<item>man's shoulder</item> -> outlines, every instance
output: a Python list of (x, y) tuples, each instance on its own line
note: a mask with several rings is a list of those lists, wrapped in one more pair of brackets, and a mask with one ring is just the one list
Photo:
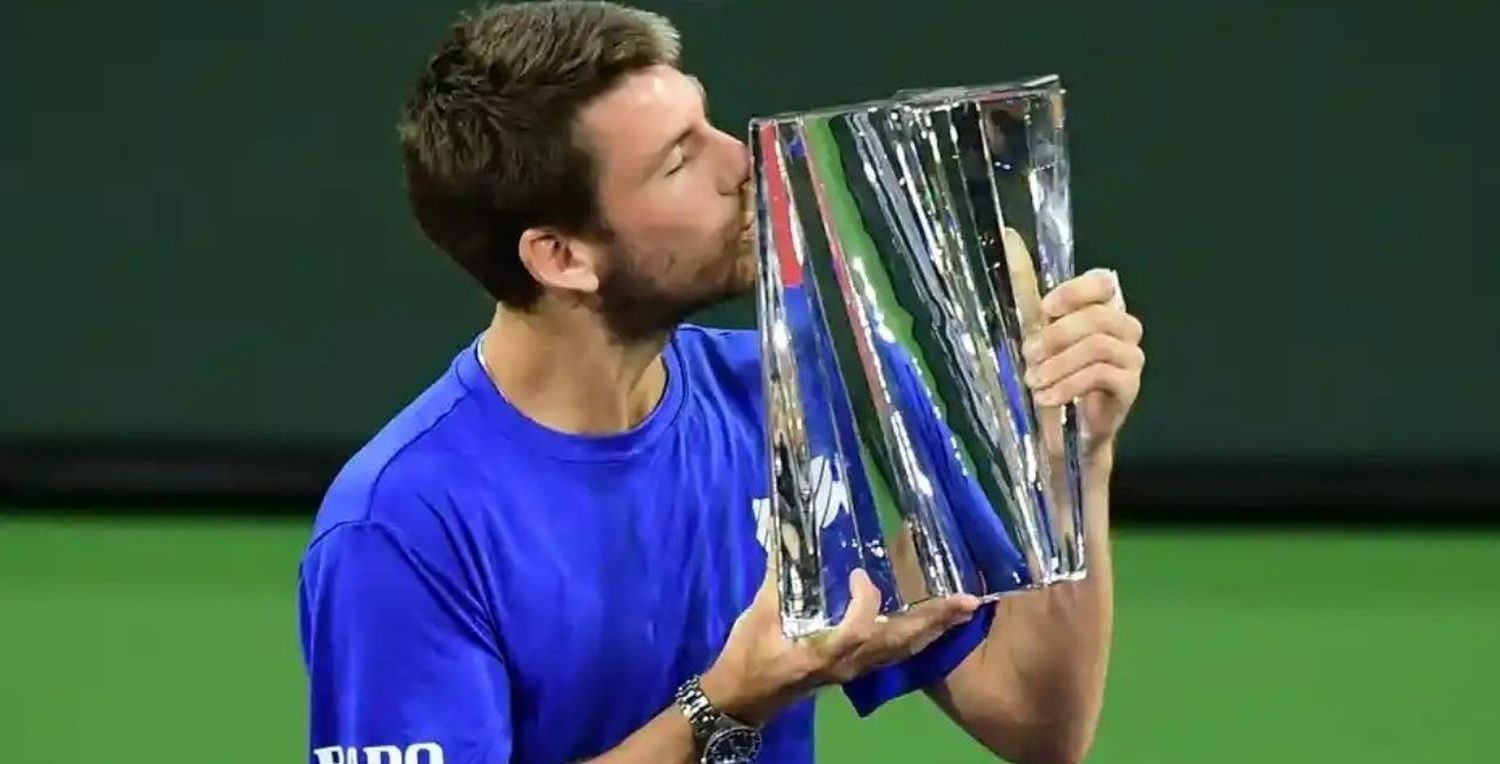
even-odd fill
[(436, 380), (389, 421), (343, 464), (325, 492), (314, 524), (313, 541), (334, 528), (350, 523), (373, 522), (397, 529), (408, 524), (412, 516), (426, 514), (448, 502), (446, 492), (473, 479), (472, 461), (463, 457), (474, 437), (474, 420), (480, 412), (472, 394), (452, 368)]
[(352, 576), (369, 573), (364, 564), (387, 570), (391, 555), (423, 569), (427, 575), (458, 583), (471, 565), (471, 549), (454, 542), (455, 534), (466, 535), (472, 530), (473, 487), (480, 472), (452, 448), (455, 441), (442, 419), (427, 428), (391, 444), (379, 435), (351, 458), (327, 490), (303, 549), (302, 566), (321, 566), (331, 559), (346, 559)]
[(706, 380), (716, 384), (750, 392), (758, 396), (761, 378), (761, 351), (758, 331), (747, 329), (719, 328), (693, 324), (683, 324), (676, 332), (673, 343), (688, 374), (696, 380)]

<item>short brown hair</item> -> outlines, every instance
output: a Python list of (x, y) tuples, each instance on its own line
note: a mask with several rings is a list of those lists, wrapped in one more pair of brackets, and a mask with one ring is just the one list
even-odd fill
[(497, 5), (461, 17), (438, 45), (407, 97), (398, 126), (409, 203), (424, 234), (476, 279), (496, 300), (522, 309), (533, 305), (542, 291), (520, 261), (517, 244), (525, 229), (546, 225), (572, 232), (596, 231), (598, 216), (593, 157), (574, 130), (577, 113), (587, 102), (609, 89), (625, 73), (656, 64), (677, 65), (679, 34), (664, 16), (608, 2), (556, 1)]

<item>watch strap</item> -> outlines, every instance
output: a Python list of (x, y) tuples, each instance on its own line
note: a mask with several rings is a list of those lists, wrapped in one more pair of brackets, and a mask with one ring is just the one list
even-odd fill
[(699, 676), (694, 676), (685, 682), (677, 691), (674, 702), (685, 715), (691, 727), (695, 742), (700, 748), (705, 746), (720, 725), (720, 721), (724, 716), (718, 709), (714, 707), (702, 689)]

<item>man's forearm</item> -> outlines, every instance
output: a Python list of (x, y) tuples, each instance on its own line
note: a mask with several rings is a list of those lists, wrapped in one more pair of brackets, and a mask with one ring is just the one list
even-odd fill
[(670, 706), (615, 747), (599, 757), (588, 760), (590, 764), (690, 764), (700, 759), (687, 718), (677, 707)]
[(1100, 453), (1085, 462), (1084, 479), (1087, 579), (1000, 599), (992, 628), (979, 649), (934, 692), (934, 699), (978, 740), (997, 753), (1014, 762), (1080, 761), (1091, 746), (1102, 704), (1113, 622), (1113, 586), (1108, 507), (1112, 453)]
[(1102, 705), (1113, 625), (1113, 583), (1109, 520), (1109, 486), (1113, 465), (1113, 450), (1106, 447), (1083, 462), (1085, 549), (1088, 576), (1081, 582), (1052, 586), (1026, 595), (1002, 600), (986, 643), (991, 646), (986, 673), (1012, 675), (1017, 695), (1014, 701), (1028, 708), (1020, 716), (1031, 721), (1032, 746), (1042, 748), (1045, 754), (1017, 758), (1048, 761), (1081, 759), (1092, 743)]

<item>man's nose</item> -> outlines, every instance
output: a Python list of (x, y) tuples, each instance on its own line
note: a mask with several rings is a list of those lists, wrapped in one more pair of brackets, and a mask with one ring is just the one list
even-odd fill
[(747, 185), (751, 178), (752, 159), (749, 147), (742, 141), (730, 134), (719, 131), (725, 143), (727, 162), (724, 179), (727, 185), (726, 192), (740, 193), (743, 187)]
[(752, 163), (750, 151), (746, 145), (737, 139), (730, 137), (732, 143), (731, 162), (727, 176), (732, 188), (739, 192), (748, 185), (751, 178), (751, 171)]
[(753, 162), (752, 153), (748, 145), (735, 138), (738, 149), (737, 154), (740, 160), (740, 179), (741, 183), (748, 183), (751, 178), (752, 162)]

